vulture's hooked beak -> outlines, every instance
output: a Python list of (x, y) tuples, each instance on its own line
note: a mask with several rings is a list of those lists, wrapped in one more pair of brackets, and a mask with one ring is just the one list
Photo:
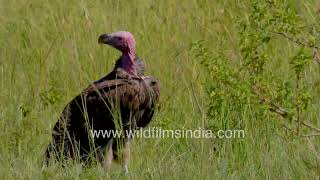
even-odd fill
[(108, 44), (110, 41), (112, 36), (111, 36), (108, 34), (104, 34), (100, 35), (100, 36), (98, 40), (98, 43), (101, 44)]

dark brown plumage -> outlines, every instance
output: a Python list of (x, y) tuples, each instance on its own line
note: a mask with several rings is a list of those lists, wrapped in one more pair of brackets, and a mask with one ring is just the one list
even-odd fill
[[(155, 78), (143, 75), (144, 67), (142, 61), (136, 58), (130, 60), (131, 56), (127, 59), (125, 50), (121, 50), (123, 54), (117, 62), (114, 70), (104, 77), (99, 80), (94, 82), (90, 85), (70, 102), (67, 104), (53, 130), (52, 141), (47, 150), (47, 155), (49, 159), (53, 155), (59, 159), (80, 157), (80, 160), (86, 162), (92, 157), (100, 158), (102, 163), (105, 158), (109, 159), (106, 166), (110, 166), (110, 157), (105, 156), (106, 152), (112, 155), (111, 150), (118, 155), (118, 149), (119, 141), (111, 140), (114, 138), (108, 137), (96, 137), (92, 138), (90, 130), (113, 130), (120, 129), (124, 130), (135, 129), (147, 126), (151, 121), (159, 96), (160, 91), (159, 86), (159, 82)], [(128, 33), (124, 35), (118, 32), (110, 35), (113, 38), (121, 35), (127, 39)], [(119, 140), (124, 145), (129, 141), (130, 137), (125, 137)], [(110, 36), (107, 42), (99, 39), (99, 41), (114, 46), (110, 42)], [(124, 46), (130, 46), (130, 38), (127, 42)], [(125, 170), (128, 171), (127, 166), (127, 162), (125, 162)], [(115, 47), (120, 50), (122, 48)], [(102, 161), (100, 156), (102, 154)]]

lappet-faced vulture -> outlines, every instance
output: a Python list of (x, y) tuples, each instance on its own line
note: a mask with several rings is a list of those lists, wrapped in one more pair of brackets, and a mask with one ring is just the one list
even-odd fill
[(55, 124), (52, 135), (52, 141), (48, 147), (46, 152), (48, 159), (55, 157), (59, 160), (79, 157), (81, 161), (87, 163), (93, 157), (98, 159), (104, 167), (110, 168), (111, 164), (113, 158), (122, 155), (121, 157), (125, 172), (128, 172), (129, 150), (129, 138), (125, 132), (123, 138), (105, 137), (93, 137), (93, 130), (113, 131), (121, 129), (123, 133), (128, 130), (135, 130), (147, 126), (150, 122), (153, 116), (160, 92), (158, 79), (148, 76), (144, 76), (144, 65), (142, 61), (136, 57), (135, 48), (135, 41), (132, 33), (122, 31), (113, 33), (101, 35), (98, 40), (99, 43), (107, 44), (121, 51), (122, 55), (118, 60), (112, 72), (91, 84), (70, 102), (65, 107), (57, 123)]

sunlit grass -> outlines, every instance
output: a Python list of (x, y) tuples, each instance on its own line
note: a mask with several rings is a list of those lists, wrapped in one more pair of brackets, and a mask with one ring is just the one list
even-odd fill
[[(69, 163), (65, 168), (57, 164), (47, 167), (43, 165), (45, 149), (51, 139), (51, 130), (65, 105), (91, 82), (103, 76), (111, 70), (120, 53), (109, 47), (98, 45), (97, 38), (102, 33), (123, 30), (131, 31), (135, 36), (137, 43), (137, 52), (147, 65), (146, 74), (157, 77), (161, 83), (161, 93), (160, 106), (150, 126), (159, 126), (165, 129), (197, 129), (206, 125), (206, 99), (204, 79), (207, 75), (189, 53), (190, 45), (197, 40), (204, 40), (212, 50), (222, 49), (215, 43), (223, 37), (229, 42), (230, 55), (237, 46), (237, 37), (234, 24), (235, 16), (246, 16), (246, 4), (241, 1), (166, 1), (79, 1), (75, 0), (65, 1), (16, 1), (0, 0), (0, 142), (0, 179), (14, 178), (19, 179), (63, 178), (68, 179), (82, 178), (86, 179), (125, 178), (120, 166), (115, 166), (112, 172), (107, 173), (99, 165), (83, 168), (78, 164)], [(298, 178), (320, 176), (320, 163), (319, 146), (307, 139), (299, 139), (289, 140), (274, 129), (280, 125), (271, 119), (256, 119), (249, 110), (238, 119), (245, 125), (246, 137), (242, 139), (135, 139), (132, 144), (129, 178), (137, 179), (141, 178), (154, 179), (166, 177), (170, 179), (187, 179), (234, 178), (275, 177), (285, 179), (293, 176)], [(229, 125), (228, 113), (236, 110), (227, 109), (225, 116), (215, 120), (213, 124), (222, 129)], [(310, 8), (314, 4), (308, 1), (306, 15), (313, 19)], [(283, 42), (279, 46), (281, 53), (289, 53), (290, 49), (283, 47)], [(319, 113), (319, 103), (315, 102), (313, 115)], [(287, 67), (277, 69), (280, 73)], [(269, 70), (274, 71), (272, 65)]]

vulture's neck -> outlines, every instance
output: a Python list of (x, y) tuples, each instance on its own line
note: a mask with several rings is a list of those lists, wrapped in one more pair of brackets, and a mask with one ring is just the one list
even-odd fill
[(137, 75), (137, 71), (134, 64), (135, 56), (135, 51), (133, 50), (127, 52), (123, 52), (121, 57), (120, 60), (119, 67), (120, 67), (126, 71), (128, 73), (132, 75)]

